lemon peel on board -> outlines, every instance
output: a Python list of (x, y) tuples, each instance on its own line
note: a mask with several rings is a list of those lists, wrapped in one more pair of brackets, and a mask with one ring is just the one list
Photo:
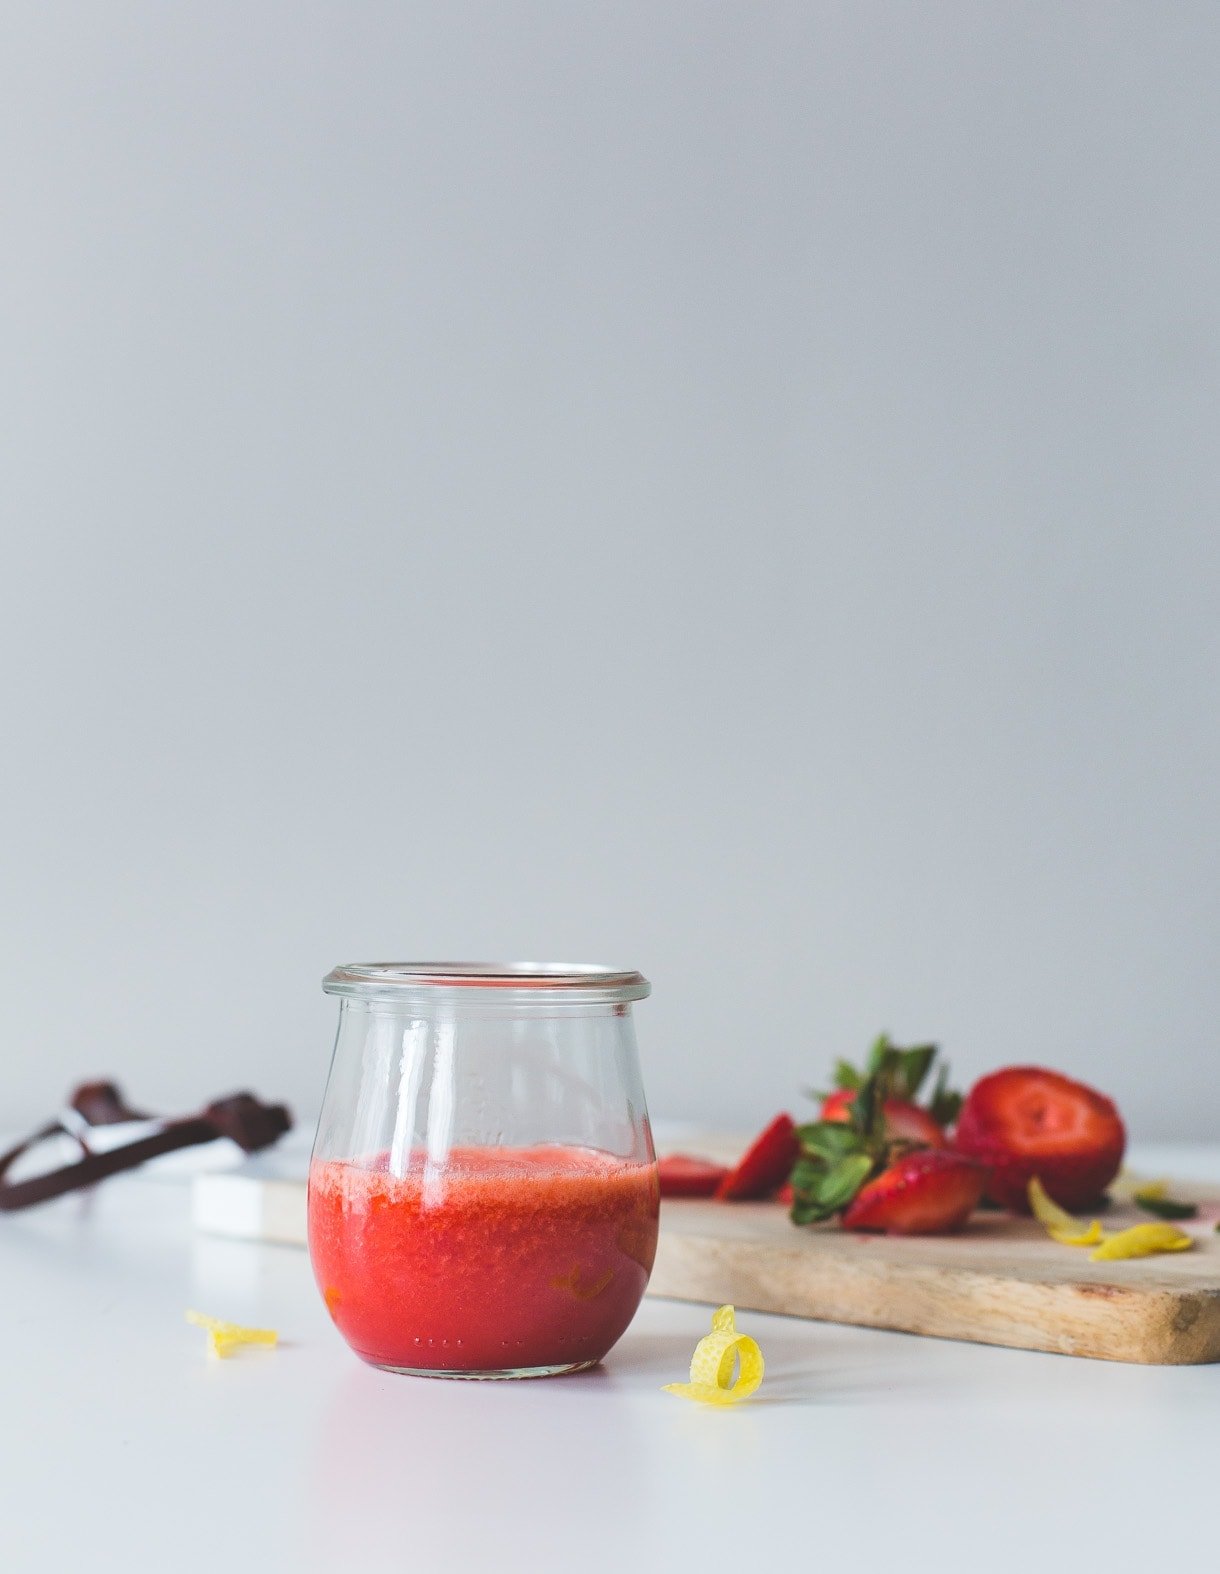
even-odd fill
[(1053, 1201), (1046, 1192), (1039, 1178), (1035, 1176), (1028, 1182), (1027, 1193), (1032, 1212), (1053, 1240), (1066, 1246), (1091, 1246), (1103, 1241), (1104, 1237), (1100, 1222), (1095, 1219), (1087, 1226)]
[(209, 1348), (213, 1354), (221, 1358), (227, 1358), (235, 1349), (247, 1344), (275, 1347), (278, 1342), (278, 1331), (248, 1327), (229, 1322), (189, 1309), (185, 1314), (185, 1320), (189, 1323), (207, 1330), (209, 1337)]
[[(1034, 1176), (1026, 1189), (1033, 1214), (1056, 1242), (1070, 1246), (1094, 1246), (1089, 1258), (1094, 1261), (1116, 1261), (1191, 1249), (1195, 1243), (1194, 1238), (1174, 1224), (1165, 1222), (1140, 1224), (1112, 1233), (1103, 1231), (1099, 1221), (1095, 1219), (1087, 1226), (1064, 1210), (1049, 1197), (1038, 1178)], [(1136, 1197), (1159, 1201), (1165, 1198), (1168, 1186), (1164, 1183), (1146, 1183)]]
[(1173, 1224), (1165, 1223), (1146, 1223), (1133, 1226), (1108, 1237), (1089, 1255), (1092, 1261), (1120, 1260), (1191, 1249), (1195, 1244), (1194, 1238)]
[(734, 1306), (724, 1305), (715, 1312), (712, 1319), (712, 1331), (698, 1342), (691, 1361), (689, 1382), (664, 1385), (663, 1391), (699, 1402), (722, 1406), (739, 1402), (755, 1392), (763, 1381), (764, 1361), (759, 1345), (751, 1338), (737, 1331)]
[(1162, 1179), (1156, 1179), (1145, 1176), (1123, 1165), (1107, 1189), (1110, 1196), (1117, 1201), (1131, 1201), (1137, 1193), (1148, 1195), (1166, 1195), (1169, 1183)]

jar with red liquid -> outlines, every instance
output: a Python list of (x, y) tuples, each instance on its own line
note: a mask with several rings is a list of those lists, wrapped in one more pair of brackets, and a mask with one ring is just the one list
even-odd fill
[(408, 1375), (489, 1378), (555, 1375), (592, 1366), (623, 1334), (643, 1296), (655, 1255), (659, 1212), (658, 1176), (638, 1060), (631, 1006), (651, 991), (641, 974), (593, 966), (462, 963), (381, 963), (337, 967), (322, 987), (340, 999), (339, 1032), (309, 1171), (309, 1240), (314, 1273), (334, 1324), (356, 1353), (375, 1366)]

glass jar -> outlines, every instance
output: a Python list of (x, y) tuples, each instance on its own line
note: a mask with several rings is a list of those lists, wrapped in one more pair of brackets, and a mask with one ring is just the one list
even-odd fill
[(410, 1375), (491, 1378), (555, 1375), (597, 1363), (625, 1331), (643, 1296), (655, 1255), (659, 1210), (657, 1167), (640, 1075), (631, 1006), (651, 991), (641, 974), (593, 966), (460, 963), (388, 963), (339, 966), (322, 986), (340, 999), (339, 1030), (309, 1173), (309, 1240), (314, 1273), (332, 1319), (355, 1353), (377, 1367)]

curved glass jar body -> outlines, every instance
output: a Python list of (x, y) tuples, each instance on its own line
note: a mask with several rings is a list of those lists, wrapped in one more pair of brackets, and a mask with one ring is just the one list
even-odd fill
[(314, 1273), (334, 1323), (357, 1354), (378, 1367), (418, 1375), (489, 1377), (548, 1375), (590, 1366), (602, 1358), (627, 1327), (644, 1292), (655, 1254), (659, 1208), (656, 1162), (640, 1076), (631, 1005), (650, 991), (641, 975), (596, 968), (485, 964), (374, 964), (335, 969), (323, 985), (342, 1000), (338, 1036), (310, 1169), (309, 1237)]

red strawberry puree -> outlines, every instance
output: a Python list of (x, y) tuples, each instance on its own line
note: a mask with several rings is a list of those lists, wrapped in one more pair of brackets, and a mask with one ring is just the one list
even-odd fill
[(355, 1351), (373, 1364), (432, 1371), (492, 1371), (592, 1363), (603, 1357), (626, 1329), (645, 1290), (656, 1248), (659, 1200), (656, 1166), (623, 1161), (594, 1150), (569, 1147), (455, 1149), (430, 1173), (425, 1154), (411, 1153), (404, 1178), (390, 1175), (388, 1155), (365, 1161), (318, 1161), (312, 1165), (309, 1186), (309, 1238), (314, 1272), (335, 1324)]

